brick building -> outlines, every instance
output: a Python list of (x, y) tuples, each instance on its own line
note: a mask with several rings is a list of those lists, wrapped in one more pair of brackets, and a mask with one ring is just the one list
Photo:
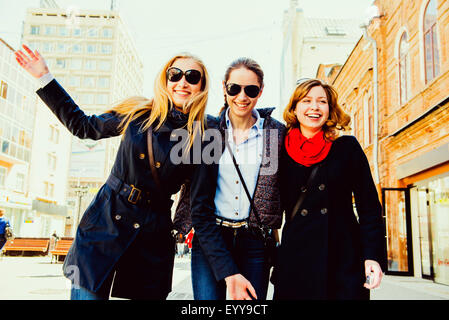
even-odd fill
[[(347, 60), (339, 72), (326, 79), (334, 85), (339, 93), (341, 106), (352, 116), (352, 132), (360, 142), (370, 162), (374, 179), (381, 193), (385, 216), (389, 265), (388, 272), (432, 279), (436, 282), (449, 285), (449, 1), (439, 0), (406, 0), (398, 1), (376, 0), (373, 4), (379, 8), (379, 15), (372, 19)], [(323, 70), (319, 70), (318, 76), (325, 74)]]

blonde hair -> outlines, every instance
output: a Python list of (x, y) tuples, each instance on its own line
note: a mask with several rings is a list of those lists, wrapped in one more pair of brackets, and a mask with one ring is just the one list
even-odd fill
[(329, 108), (329, 117), (322, 129), (325, 137), (329, 141), (333, 141), (339, 137), (339, 130), (345, 131), (350, 130), (349, 126), (351, 119), (349, 115), (345, 113), (338, 103), (338, 95), (336, 91), (332, 86), (317, 79), (309, 79), (297, 85), (293, 94), (283, 113), (283, 117), (286, 123), (287, 132), (294, 128), (299, 127), (299, 123), (295, 111), (298, 102), (302, 100), (313, 87), (320, 86), (323, 88), (327, 96)]
[(157, 121), (157, 125), (153, 130), (158, 130), (166, 120), (170, 108), (174, 108), (173, 102), (167, 89), (167, 81), (166, 72), (168, 68), (172, 66), (175, 61), (179, 59), (192, 59), (201, 67), (203, 76), (201, 80), (201, 91), (184, 103), (183, 110), (189, 110), (188, 120), (186, 125), (189, 136), (189, 144), (188, 151), (192, 146), (195, 138), (198, 133), (201, 135), (204, 131), (205, 123), (205, 110), (208, 98), (209, 82), (209, 76), (203, 62), (198, 58), (189, 54), (179, 54), (168, 61), (160, 71), (155, 79), (154, 90), (154, 97), (151, 99), (139, 96), (135, 96), (125, 99), (106, 112), (115, 112), (123, 116), (123, 118), (120, 124), (121, 133), (124, 134), (129, 126), (130, 122), (140, 117), (150, 111), (149, 117), (143, 122), (141, 130), (145, 131)]

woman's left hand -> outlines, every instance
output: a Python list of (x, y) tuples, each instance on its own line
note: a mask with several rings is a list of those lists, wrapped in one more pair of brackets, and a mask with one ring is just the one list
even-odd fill
[(365, 260), (365, 274), (370, 277), (370, 282), (364, 284), (364, 287), (368, 289), (374, 289), (379, 287), (380, 285), (383, 274), (382, 270), (378, 262), (377, 262), (373, 260)]

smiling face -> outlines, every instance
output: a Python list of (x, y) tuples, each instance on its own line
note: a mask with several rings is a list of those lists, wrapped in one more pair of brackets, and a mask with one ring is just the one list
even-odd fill
[[(167, 89), (174, 104), (177, 109), (182, 111), (184, 104), (196, 94), (202, 91), (201, 87), (204, 80), (205, 79), (201, 79), (198, 84), (192, 84), (186, 81), (185, 75), (178, 81), (174, 82), (167, 80)], [(182, 58), (174, 61), (171, 67), (175, 67), (185, 72), (188, 70), (197, 70), (204, 76), (201, 66), (193, 59), (187, 58)]]
[(301, 132), (305, 137), (310, 138), (320, 131), (328, 119), (329, 117), (329, 107), (328, 98), (326, 92), (322, 86), (316, 86), (311, 88), (307, 94), (296, 104), (295, 114), (299, 122)]
[[(242, 67), (232, 71), (229, 76), (229, 79), (227, 80), (227, 84), (236, 84), (241, 86), (241, 89), (239, 93), (233, 96), (229, 95), (226, 90), (226, 83), (223, 81), (223, 88), (226, 100), (230, 108), (230, 115), (241, 118), (248, 118), (252, 116), (252, 111), (256, 105), (259, 97), (261, 96), (263, 88), (259, 82), (257, 75), (252, 71), (246, 68)], [(245, 92), (244, 87), (249, 86), (254, 85), (260, 88), (260, 92), (256, 97), (252, 98), (248, 96)]]

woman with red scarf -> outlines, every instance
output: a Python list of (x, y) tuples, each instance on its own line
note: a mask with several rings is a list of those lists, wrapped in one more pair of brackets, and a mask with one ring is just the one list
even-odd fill
[[(384, 241), (384, 230), (381, 207), (376, 188), (372, 178), (368, 161), (355, 137), (346, 135), (339, 137), (339, 131), (349, 129), (350, 118), (340, 107), (337, 102), (337, 93), (332, 87), (316, 79), (308, 79), (298, 85), (284, 112), (284, 118), (288, 129), (281, 156), (281, 195), (286, 213), (286, 224), (284, 225), (278, 261), (272, 278), (275, 286), (274, 299), (310, 299), (314, 300), (369, 299), (369, 290), (379, 286), (386, 263)], [(356, 205), (356, 215), (353, 208), (353, 198)]]

